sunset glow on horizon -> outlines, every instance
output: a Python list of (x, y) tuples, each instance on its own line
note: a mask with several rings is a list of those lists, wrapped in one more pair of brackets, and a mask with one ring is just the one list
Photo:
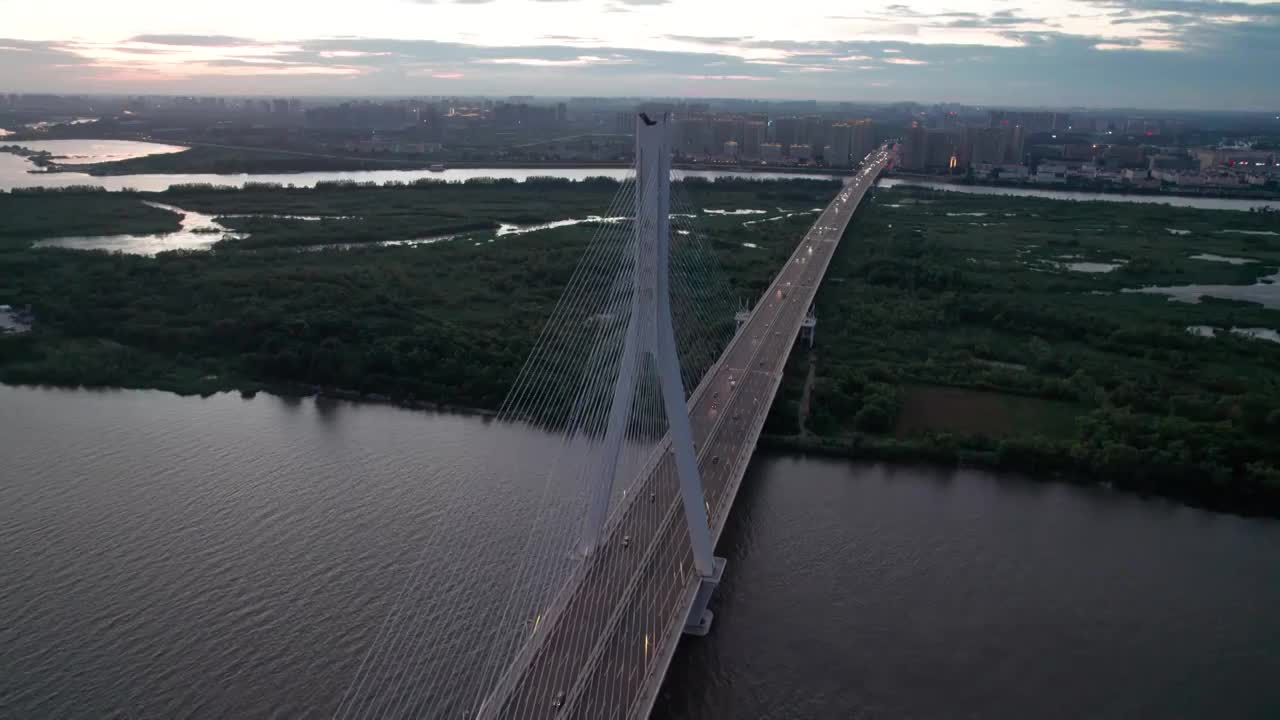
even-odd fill
[(911, 0), (856, 9), (813, 0), (789, 2), (786, 22), (777, 22), (772, 10), (719, 0), (491, 0), (487, 2), (368, 0), (357, 8), (296, 2), (256, 3), (239, 0), (181, 8), (151, 0), (109, 4), (70, 0), (56, 4), (12, 6), (0, 42), (0, 90), (105, 93), (429, 94), (434, 93), (610, 94), (663, 95), (681, 82), (715, 80), (711, 94), (787, 98), (874, 98), (994, 102), (1013, 90), (1033, 103), (1141, 103), (1160, 107), (1274, 107), (1280, 95), (1264, 68), (1280, 65), (1280, 2), (1224, 2), (1217, 0), (1052, 0), (1024, 8), (1013, 2)]

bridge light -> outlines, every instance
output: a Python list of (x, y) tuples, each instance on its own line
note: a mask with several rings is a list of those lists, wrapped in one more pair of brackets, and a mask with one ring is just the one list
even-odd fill
[(646, 633), (644, 636), (644, 651), (646, 662), (647, 660), (650, 645), (650, 641), (649, 634)]

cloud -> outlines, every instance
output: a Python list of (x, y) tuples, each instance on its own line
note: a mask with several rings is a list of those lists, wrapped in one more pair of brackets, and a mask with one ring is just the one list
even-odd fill
[(828, 19), (872, 24), (882, 28), (901, 28), (903, 20), (910, 20), (910, 26), (916, 29), (957, 29), (976, 30), (1025, 26), (1030, 27), (1046, 27), (1052, 24), (1050, 19), (1017, 14), (1018, 10), (1008, 9), (987, 13), (962, 11), (924, 12), (906, 5), (888, 5), (883, 12), (872, 12), (861, 15), (828, 15)]
[(702, 81), (759, 81), (768, 80), (769, 78), (763, 76), (743, 75), (683, 75), (683, 79)]
[(232, 47), (258, 44), (256, 41), (238, 37), (221, 35), (154, 34), (135, 35), (128, 41), (154, 45), (164, 45), (182, 47)]
[(1094, 5), (1103, 8), (1116, 8), (1129, 12), (1177, 12), (1201, 16), (1224, 17), (1280, 17), (1280, 2), (1253, 3), (1222, 0), (1095, 0)]
[(1112, 25), (1136, 24), (1147, 24), (1186, 25), (1198, 22), (1193, 16), (1177, 14), (1165, 14), (1134, 16), (1127, 10), (1124, 15), (1110, 21)]
[(592, 65), (617, 64), (624, 64), (631, 61), (620, 57), (605, 57), (586, 55), (580, 55), (575, 58), (559, 59), (528, 57), (519, 58), (515, 57), (482, 59), (476, 62), (504, 65), (521, 65), (533, 67), (570, 67)]
[(964, 16), (942, 22), (939, 26), (949, 28), (967, 28), (972, 29), (1027, 25), (1047, 25), (1048, 21), (1044, 18), (1015, 15), (1011, 9), (997, 12), (987, 16), (982, 16), (971, 13), (956, 14)]
[[(1203, 56), (1249, 56), (1259, 61), (1280, 60), (1280, 9), (1280, 2), (1251, 3), (1220, 0), (1092, 0), (1095, 7), (1109, 11), (1108, 16), (1111, 26), (1142, 28), (1140, 48), (1146, 50), (1178, 50)], [(1121, 49), (1121, 42), (1113, 38), (1106, 38), (1096, 46), (1105, 50)]]
[(751, 42), (752, 38), (744, 36), (703, 36), (672, 34), (667, 34), (662, 36), (663, 38), (679, 42), (710, 45), (744, 45)]
[[(339, 95), (425, 95), (458, 93), (631, 96), (695, 95), (869, 101), (907, 99), (995, 104), (1239, 108), (1280, 106), (1280, 91), (1269, 68), (1280, 66), (1280, 29), (1267, 4), (1250, 4), (1251, 20), (1242, 23), (1235, 4), (1164, 0), (1075, 0), (1095, 12), (1071, 22), (1065, 17), (1039, 19), (1014, 9), (935, 13), (912, 10), (893, 19), (934, 33), (911, 42), (905, 34), (874, 36), (850, 31), (848, 40), (764, 39), (743, 33), (697, 35), (694, 31), (612, 42), (571, 33), (537, 36), (532, 45), (479, 44), (493, 37), (477, 32), (474, 42), (339, 36), (304, 38), (283, 42), (224, 35), (137, 35), (117, 42), (56, 40), (0, 39), (0, 73), (16, 92), (63, 92), (224, 94)], [(1065, 32), (1090, 21), (1090, 34)], [(1201, 18), (1185, 9), (1204, 7), (1213, 11)], [(624, 12), (639, 7), (605, 0)], [(958, 22), (984, 27), (945, 28)]]

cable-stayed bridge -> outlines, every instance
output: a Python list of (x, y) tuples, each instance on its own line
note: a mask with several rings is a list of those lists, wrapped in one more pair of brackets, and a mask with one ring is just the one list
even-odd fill
[(670, 118), (638, 116), (636, 177), (621, 186), (501, 410), (499, 419), (557, 435), (561, 447), (550, 466), (529, 469), (541, 478), (541, 488), (510, 488), (533, 499), (533, 516), (519, 528), (479, 515), (451, 519), (476, 528), (464, 541), (501, 549), (492, 565), (476, 566), (440, 550), (416, 564), (334, 715), (339, 718), (646, 718), (681, 634), (705, 635), (713, 620), (707, 604), (726, 567), (713, 553), (779, 384), (792, 346), (804, 328), (813, 331), (812, 303), (832, 257), (861, 198), (892, 159), (888, 149), (875, 150), (841, 187), (750, 312), (735, 312), (737, 302), (692, 221), (698, 214), (670, 183)]

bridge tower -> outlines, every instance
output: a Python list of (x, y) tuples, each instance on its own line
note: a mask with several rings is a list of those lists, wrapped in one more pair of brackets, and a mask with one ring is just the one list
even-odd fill
[(671, 118), (668, 112), (654, 119), (641, 112), (637, 118), (636, 160), (635, 255), (634, 293), (618, 379), (614, 388), (604, 443), (605, 462), (602, 480), (591, 500), (580, 550), (589, 555), (599, 540), (605, 521), (637, 385), (635, 369), (651, 362), (658, 379), (678, 477), (683, 508), (693, 551), (694, 561), (702, 581), (686, 624), (686, 633), (706, 635), (713, 615), (705, 606), (723, 574), (725, 559), (713, 557), (713, 546), (685, 397), (670, 303), (670, 208)]

